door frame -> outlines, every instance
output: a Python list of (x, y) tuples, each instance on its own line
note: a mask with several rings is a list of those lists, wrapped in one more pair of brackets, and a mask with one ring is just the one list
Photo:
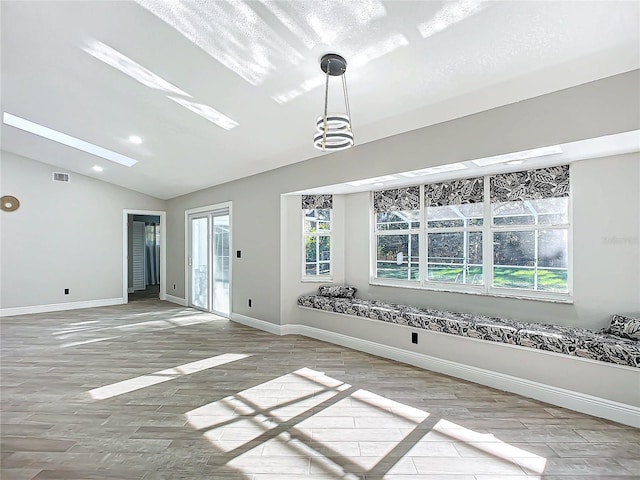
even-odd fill
[(122, 284), (123, 290), (122, 301), (123, 305), (128, 303), (128, 258), (129, 254), (128, 247), (128, 215), (151, 215), (160, 217), (160, 289), (159, 296), (160, 300), (166, 300), (166, 211), (147, 210), (135, 209), (123, 209), (123, 253), (122, 258), (123, 280)]
[(219, 209), (228, 208), (229, 216), (229, 307), (229, 312), (228, 316), (231, 317), (233, 310), (233, 305), (232, 301), (233, 297), (232, 291), (233, 279), (233, 225), (232, 202), (228, 201), (215, 204), (189, 209), (185, 210), (184, 221), (184, 264), (185, 306), (190, 306), (190, 283), (189, 278), (190, 274), (189, 267), (189, 258), (190, 240), (189, 235), (190, 229), (189, 220), (189, 216), (193, 214), (205, 213)]

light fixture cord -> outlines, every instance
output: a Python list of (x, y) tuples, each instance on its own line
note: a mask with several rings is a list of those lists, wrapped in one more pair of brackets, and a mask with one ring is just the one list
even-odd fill
[[(347, 116), (349, 120), (349, 130), (350, 130), (352, 134), (352, 139), (353, 137), (353, 131), (351, 127), (351, 119), (349, 103), (348, 97), (348, 93), (346, 79), (346, 72), (342, 73), (343, 92), (345, 100), (345, 105)], [(354, 141), (354, 146), (355, 144), (355, 139)]]
[(325, 91), (324, 117), (323, 139), (322, 146), (322, 150), (325, 151), (327, 135), (327, 127), (328, 95), (329, 75), (330, 69), (331, 59), (328, 59), (327, 64), (326, 74)]

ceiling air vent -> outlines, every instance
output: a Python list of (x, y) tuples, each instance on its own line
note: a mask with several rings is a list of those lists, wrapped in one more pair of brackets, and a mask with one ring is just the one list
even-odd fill
[(52, 178), (54, 182), (63, 182), (68, 183), (70, 180), (70, 175), (67, 173), (53, 172)]

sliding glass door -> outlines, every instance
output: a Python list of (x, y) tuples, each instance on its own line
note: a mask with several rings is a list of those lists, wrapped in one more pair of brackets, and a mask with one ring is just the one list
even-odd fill
[(189, 303), (192, 307), (228, 317), (231, 311), (230, 304), (230, 218), (229, 207), (188, 215), (189, 233), (189, 288), (190, 296)]
[(190, 306), (204, 310), (209, 310), (209, 277), (210, 266), (209, 245), (209, 216), (203, 217), (190, 217), (189, 221), (190, 227), (190, 248), (189, 259), (190, 281)]
[(213, 294), (212, 311), (224, 316), (228, 316), (230, 312), (229, 304), (230, 260), (230, 255), (229, 241), (230, 237), (229, 226), (229, 215), (213, 216), (213, 270), (212, 274), (213, 282)]

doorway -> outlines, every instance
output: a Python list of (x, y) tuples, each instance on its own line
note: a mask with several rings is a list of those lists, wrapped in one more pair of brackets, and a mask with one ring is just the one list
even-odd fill
[(128, 301), (159, 298), (160, 288), (160, 215), (150, 215), (128, 214), (129, 245), (128, 268)]
[(154, 298), (164, 300), (166, 299), (166, 287), (165, 282), (166, 274), (165, 257), (166, 259), (165, 246), (166, 241), (165, 226), (166, 213), (159, 211), (135, 210), (125, 209), (123, 213), (123, 297), (122, 304), (130, 301)]
[(228, 318), (231, 311), (230, 293), (231, 265), (230, 259), (231, 245), (231, 217), (230, 204), (225, 204), (187, 212), (187, 281), (188, 289), (187, 294), (188, 306), (220, 315)]

